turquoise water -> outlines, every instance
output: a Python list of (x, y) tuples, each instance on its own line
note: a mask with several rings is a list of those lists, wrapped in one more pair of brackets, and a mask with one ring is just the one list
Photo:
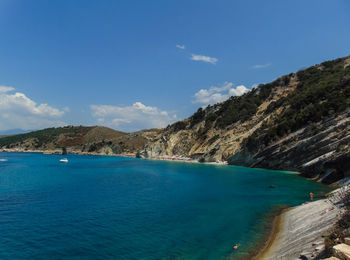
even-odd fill
[[(307, 180), (292, 174), (281, 172), (230, 166), (219, 166), (145, 160), (128, 158), (68, 155), (69, 163), (58, 163), (63, 156), (19, 153), (0, 153), (0, 259), (201, 259), (219, 259), (234, 258), (240, 254), (245, 254), (260, 237), (267, 212), (279, 205), (298, 205), (307, 200), (310, 190), (318, 197), (328, 190), (325, 186)], [(233, 251), (232, 246), (237, 243), (242, 244), (238, 251)], [(270, 189), (268, 185), (275, 185), (276, 189)]]

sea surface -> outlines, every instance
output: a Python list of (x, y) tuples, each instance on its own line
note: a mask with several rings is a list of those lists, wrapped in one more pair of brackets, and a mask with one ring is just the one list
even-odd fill
[[(273, 171), (231, 166), (222, 166), (147, 160), (116, 157), (67, 155), (68, 163), (58, 162), (64, 156), (27, 153), (0, 153), (0, 259), (174, 259), (234, 259), (247, 253), (261, 237), (268, 221), (267, 214), (280, 205), (294, 206), (307, 201), (310, 191), (319, 197), (330, 190), (325, 186), (305, 179), (289, 172)], [(234, 244), (241, 244), (237, 252), (232, 249)], [(268, 188), (271, 184), (277, 188)]]

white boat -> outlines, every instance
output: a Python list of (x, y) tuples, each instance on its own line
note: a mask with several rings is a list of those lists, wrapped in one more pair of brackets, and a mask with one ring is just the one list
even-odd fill
[(0, 162), (7, 162), (9, 160), (5, 158), (0, 158)]
[(61, 161), (59, 162), (68, 163), (68, 159), (67, 158), (63, 158), (59, 160)]

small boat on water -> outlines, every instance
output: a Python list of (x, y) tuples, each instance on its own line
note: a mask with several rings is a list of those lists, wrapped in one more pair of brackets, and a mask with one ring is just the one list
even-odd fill
[(7, 162), (9, 160), (5, 158), (0, 158), (0, 162)]
[(60, 162), (64, 163), (68, 163), (68, 159), (67, 158), (63, 158), (59, 160), (61, 161)]

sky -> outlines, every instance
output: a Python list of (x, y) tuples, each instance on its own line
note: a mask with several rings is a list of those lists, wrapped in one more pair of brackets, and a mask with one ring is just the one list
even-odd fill
[(13, 129), (32, 130), (65, 125), (102, 125), (128, 132), (147, 128), (162, 127), (191, 115), (199, 108), (222, 101), (234, 95), (242, 95), (257, 84), (270, 82), (278, 77), (327, 60), (350, 55), (350, 0), (198, 0), (121, 0), (117, 1), (61, 0), (0, 0), (0, 132)]

